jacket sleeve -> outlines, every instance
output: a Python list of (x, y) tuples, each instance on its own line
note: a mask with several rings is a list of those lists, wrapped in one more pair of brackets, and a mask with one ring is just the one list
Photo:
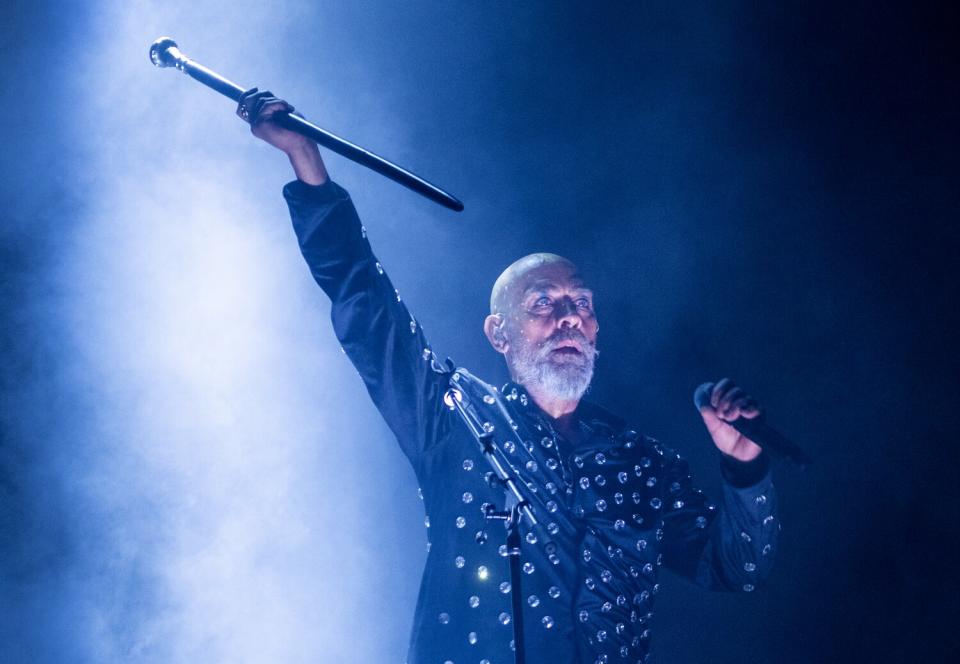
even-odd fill
[(410, 314), (372, 251), (349, 194), (331, 180), (317, 187), (298, 180), (285, 185), (284, 192), (301, 251), (315, 280), (331, 300), (331, 316), (335, 333), (344, 351), (358, 371), (371, 397), (415, 468), (419, 467), (422, 452), (440, 438), (439, 428), (444, 426), (442, 396), (447, 383), (446, 372), (430, 350), (420, 326)]
[(662, 554), (665, 567), (705, 588), (723, 591), (752, 591), (761, 584), (770, 573), (776, 551), (779, 524), (776, 514), (776, 496), (771, 477), (769, 456), (763, 452), (756, 460), (746, 463), (721, 455), (721, 472), (724, 479), (719, 507), (710, 504), (702, 492), (693, 486), (686, 461), (675, 455), (666, 464)]

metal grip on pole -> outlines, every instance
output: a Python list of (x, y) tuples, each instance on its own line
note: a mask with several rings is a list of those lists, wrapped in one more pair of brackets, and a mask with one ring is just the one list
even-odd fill
[[(309, 138), (322, 146), (370, 169), (447, 208), (458, 212), (464, 209), (463, 203), (447, 192), (407, 170), (298, 116), (283, 112), (275, 114), (273, 119), (281, 126)], [(228, 79), (183, 54), (174, 40), (168, 37), (161, 37), (151, 45), (149, 54), (152, 64), (162, 68), (174, 67), (199, 82), (237, 102), (245, 89)]]

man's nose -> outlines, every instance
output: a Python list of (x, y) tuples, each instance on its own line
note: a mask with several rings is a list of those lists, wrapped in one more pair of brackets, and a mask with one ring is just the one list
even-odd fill
[(564, 328), (574, 327), (579, 328), (582, 324), (582, 320), (578, 309), (575, 302), (569, 299), (564, 299), (558, 304), (557, 315), (558, 319), (557, 323), (559, 327)]

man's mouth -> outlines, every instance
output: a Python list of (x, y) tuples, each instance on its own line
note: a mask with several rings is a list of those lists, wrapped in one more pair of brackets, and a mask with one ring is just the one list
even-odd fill
[(564, 340), (559, 342), (550, 352), (553, 354), (568, 355), (582, 355), (583, 353), (582, 347), (576, 341), (570, 340)]
[(553, 353), (567, 355), (578, 355), (583, 354), (578, 350), (570, 345), (565, 347), (560, 347), (551, 351)]

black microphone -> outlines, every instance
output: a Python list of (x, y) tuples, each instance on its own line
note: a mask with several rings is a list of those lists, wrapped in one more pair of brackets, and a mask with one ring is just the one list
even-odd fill
[[(802, 469), (811, 463), (811, 459), (794, 443), (759, 418), (750, 419), (739, 416), (736, 420), (727, 422), (743, 435), (764, 449), (777, 456), (788, 459)], [(710, 406), (710, 397), (714, 383), (703, 383), (694, 391), (694, 403), (699, 412), (704, 406)]]

